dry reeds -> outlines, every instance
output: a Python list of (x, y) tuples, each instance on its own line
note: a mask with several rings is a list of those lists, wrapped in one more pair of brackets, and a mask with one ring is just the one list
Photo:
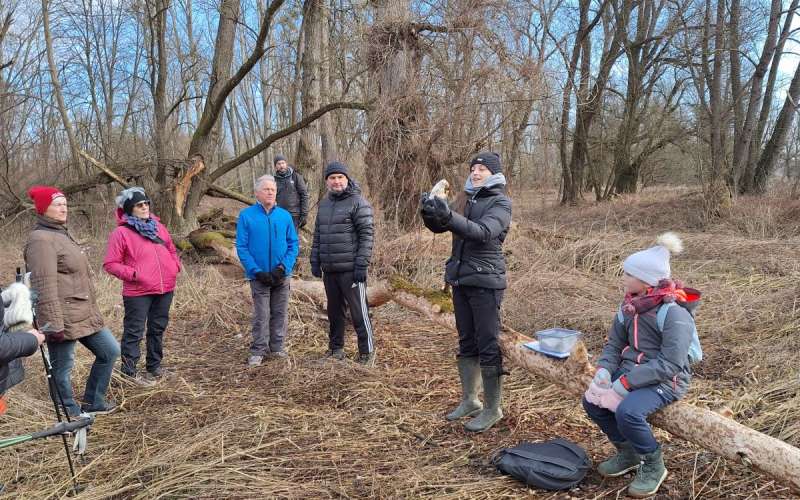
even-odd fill
[[(270, 362), (257, 369), (245, 368), (251, 309), (241, 280), (210, 266), (190, 266), (179, 282), (165, 348), (170, 377), (154, 387), (142, 388), (113, 377), (111, 395), (122, 405), (119, 413), (99, 417), (91, 432), (87, 463), (79, 465), (80, 482), (91, 485), (79, 498), (521, 498), (603, 498), (620, 496), (630, 479), (604, 480), (592, 472), (581, 486), (565, 495), (532, 490), (495, 472), (488, 459), (495, 450), (518, 442), (562, 436), (581, 443), (598, 462), (611, 448), (583, 414), (579, 402), (563, 395), (557, 388), (516, 369), (506, 380), (505, 419), (488, 433), (468, 436), (458, 423), (444, 422), (443, 415), (460, 397), (453, 360), (457, 342), (454, 334), (420, 320), (394, 303), (373, 311), (379, 360), (375, 369), (319, 359), (327, 347), (326, 324), (312, 305), (297, 298), (290, 304), (289, 362)], [(770, 201), (746, 202), (736, 208), (739, 220), (706, 221), (691, 211), (700, 204), (685, 190), (658, 195), (641, 195), (607, 204), (564, 209), (515, 202), (515, 225), (506, 243), (511, 280), (504, 305), (505, 322), (527, 332), (555, 325), (582, 329), (591, 350), (598, 352), (619, 299), (619, 264), (627, 254), (651, 244), (657, 234), (671, 228), (683, 235), (687, 251), (673, 261), (674, 274), (705, 292), (698, 322), (706, 358), (698, 367), (689, 402), (725, 412), (746, 425), (800, 446), (800, 369), (796, 360), (800, 345), (797, 306), (800, 242), (791, 207), (776, 201), (766, 216), (761, 207)], [(784, 498), (792, 495), (773, 481), (659, 431), (670, 471), (660, 498)], [(65, 495), (70, 485), (59, 440), (36, 442), (0, 452), (0, 481), (18, 498), (51, 498)], [(402, 272), (421, 286), (441, 286), (441, 269), (449, 251), (449, 239), (422, 234), (379, 239), (374, 272)], [(54, 420), (38, 357), (27, 359), (28, 380), (10, 393), (10, 412), (0, 419), (0, 435), (7, 436), (45, 427)], [(122, 314), (118, 283), (99, 272), (96, 277), (101, 307), (115, 333), (119, 334)], [(80, 346), (74, 376), (78, 396), (87, 375), (89, 356)], [(352, 356), (355, 342), (351, 331), (347, 343)], [(98, 241), (94, 256), (98, 260), (104, 242)], [(17, 260), (16, 247), (2, 254)]]

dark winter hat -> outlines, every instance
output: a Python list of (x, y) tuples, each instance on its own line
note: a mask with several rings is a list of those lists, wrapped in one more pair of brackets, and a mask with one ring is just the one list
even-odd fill
[(278, 165), (276, 164), (280, 161), (288, 161), (286, 157), (285, 156), (281, 154), (276, 154), (273, 160), (273, 165)]
[(481, 164), (488, 168), (492, 174), (496, 174), (502, 172), (502, 167), (500, 158), (498, 154), (493, 152), (480, 152), (470, 161), (470, 167), (477, 164)]
[(127, 215), (131, 215), (135, 205), (143, 201), (150, 202), (150, 200), (142, 187), (132, 187), (124, 190), (116, 197), (117, 206), (123, 210)]
[(334, 161), (329, 163), (326, 167), (324, 171), (324, 178), (327, 179), (331, 175), (337, 173), (345, 175), (349, 178), (348, 169), (346, 165), (338, 161)]
[(66, 196), (57, 188), (48, 186), (35, 185), (28, 190), (28, 195), (34, 203), (37, 213), (43, 215), (52, 202), (57, 198)]

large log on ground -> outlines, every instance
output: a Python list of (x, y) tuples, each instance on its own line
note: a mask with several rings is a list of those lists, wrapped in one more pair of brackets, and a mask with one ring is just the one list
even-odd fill
[[(665, 430), (676, 436), (696, 444), (725, 458), (745, 464), (789, 486), (794, 491), (800, 494), (800, 450), (785, 442), (754, 430), (720, 414), (679, 401), (655, 413), (650, 419), (652, 424)], [(584, 343), (578, 342), (567, 360), (553, 359), (531, 350), (523, 345), (532, 339), (504, 326), (499, 342), (503, 355), (515, 365), (562, 387), (573, 396), (580, 397), (591, 380), (593, 371)], [(380, 282), (378, 288), (382, 299), (388, 296), (397, 303), (422, 315), (430, 321), (455, 331), (455, 319), (452, 313), (442, 311), (441, 307), (406, 290), (399, 290), (384, 282)], [(310, 282), (295, 280), (292, 286), (297, 290), (313, 288), (306, 283), (320, 283), (313, 287), (324, 300), (324, 289), (321, 282)]]
[[(326, 304), (326, 298), (323, 281), (312, 281), (308, 280), (292, 279), (291, 284), (292, 293), (306, 296), (316, 303), (321, 304)], [(370, 307), (378, 307), (392, 300), (392, 294), (387, 283), (383, 281), (380, 281), (375, 284), (368, 287), (367, 294), (367, 302)]]

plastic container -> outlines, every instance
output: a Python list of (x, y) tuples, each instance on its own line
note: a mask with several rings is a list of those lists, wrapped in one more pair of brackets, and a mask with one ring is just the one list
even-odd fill
[(540, 346), (544, 350), (550, 351), (554, 353), (569, 354), (576, 343), (582, 334), (578, 331), (561, 328), (556, 327), (536, 332), (536, 336)]

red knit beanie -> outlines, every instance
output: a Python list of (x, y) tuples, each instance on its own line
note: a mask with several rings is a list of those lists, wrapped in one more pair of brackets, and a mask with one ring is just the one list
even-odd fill
[(28, 191), (28, 195), (34, 203), (37, 213), (41, 215), (44, 214), (47, 209), (54, 200), (59, 197), (66, 197), (58, 188), (47, 186), (32, 186)]

